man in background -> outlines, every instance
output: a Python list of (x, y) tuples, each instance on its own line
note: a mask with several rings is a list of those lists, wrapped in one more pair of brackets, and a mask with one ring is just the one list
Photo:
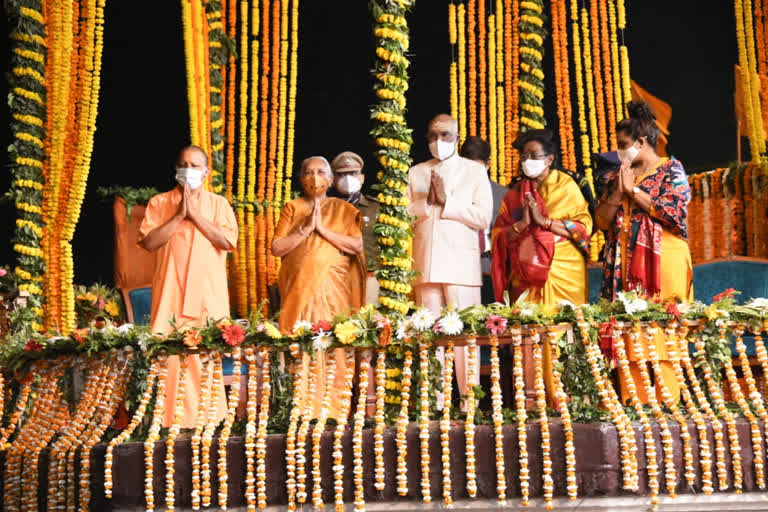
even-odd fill
[[(482, 282), (482, 304), (494, 303), (495, 299), (490, 270), (491, 254), (491, 230), (495, 222), (504, 197), (508, 191), (508, 188), (489, 179), (493, 201), (492, 214), (490, 226), (484, 230), (478, 232), (478, 237), (481, 254)], [(487, 173), (490, 169), (490, 162), (491, 148), (489, 143), (480, 137), (472, 136), (463, 143), (460, 150), (460, 156), (478, 163), (486, 168)]]
[(331, 167), (334, 175), (334, 191), (337, 196), (353, 205), (361, 212), (363, 223), (363, 231), (362, 229), (367, 276), (365, 304), (378, 304), (379, 284), (373, 273), (379, 268), (378, 256), (379, 250), (376, 235), (373, 230), (379, 210), (379, 203), (372, 197), (362, 193), (362, 189), (365, 179), (363, 159), (358, 155), (350, 151), (344, 151), (335, 157), (331, 163)]

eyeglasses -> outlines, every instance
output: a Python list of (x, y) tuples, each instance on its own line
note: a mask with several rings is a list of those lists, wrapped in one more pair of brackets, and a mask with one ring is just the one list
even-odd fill
[(541, 160), (550, 155), (546, 154), (539, 154), (529, 153), (525, 153), (520, 155), (520, 157), (522, 161), (530, 159)]

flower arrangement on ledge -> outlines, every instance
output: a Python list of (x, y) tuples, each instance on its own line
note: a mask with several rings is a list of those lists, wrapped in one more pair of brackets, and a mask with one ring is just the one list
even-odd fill
[[(452, 365), (437, 370), (433, 350), (439, 344), (465, 343), (476, 349), (479, 337), (487, 336), (494, 351), (503, 337), (519, 346), (523, 335), (530, 335), (536, 358), (539, 411), (531, 417), (525, 412), (521, 361), (516, 359), (515, 376), (519, 411), (502, 410), (498, 378), (493, 383), (493, 417), (497, 474), (504, 474), (506, 465), (501, 425), (516, 423), (520, 434), (527, 432), (529, 420), (537, 417), (542, 430), (542, 455), (546, 468), (551, 468), (549, 417), (558, 414), (545, 410), (540, 366), (544, 338), (560, 349), (559, 362), (555, 366), (560, 395), (570, 397), (561, 411), (567, 439), (572, 438), (572, 422), (603, 421), (608, 418), (619, 428), (625, 489), (637, 490), (637, 464), (633, 432), (628, 415), (606, 376), (615, 357), (625, 368), (627, 355), (615, 333), (657, 330), (663, 324), (672, 344), (696, 341), (696, 366), (704, 369), (705, 385), (719, 414), (726, 414), (731, 446), (738, 442), (733, 418), (740, 414), (755, 421), (749, 403), (759, 399), (753, 392), (739, 398), (738, 409), (726, 406), (719, 381), (720, 369), (731, 367), (727, 330), (761, 332), (768, 315), (768, 299), (752, 299), (744, 305), (735, 304), (736, 290), (727, 290), (713, 298), (713, 304), (653, 301), (634, 293), (621, 293), (615, 302), (576, 306), (566, 302), (551, 307), (529, 304), (524, 295), (519, 302), (475, 306), (459, 311), (448, 308), (437, 316), (422, 307), (403, 317), (387, 317), (370, 305), (325, 322), (297, 322), (291, 332), (281, 332), (274, 321), (255, 314), (248, 320), (212, 320), (203, 328), (175, 329), (165, 336), (154, 336), (146, 326), (118, 325), (101, 318), (65, 337), (54, 333), (16, 332), (0, 345), (0, 363), (5, 375), (19, 382), (19, 392), (11, 394), (8, 411), (15, 411), (0, 431), (0, 450), (7, 449), (13, 462), (24, 452), (38, 453), (61, 428), (80, 439), (62, 405), (69, 401), (79, 421), (102, 426), (86, 439), (89, 448), (104, 437), (108, 424), (123, 399), (133, 418), (111, 447), (130, 439), (145, 440), (145, 456), (151, 461), (154, 443), (161, 440), (160, 423), (164, 404), (150, 401), (154, 390), (161, 396), (168, 355), (197, 353), (214, 364), (213, 375), (220, 374), (220, 355), (229, 352), (244, 353), (250, 372), (272, 372), (268, 362), (282, 350), (296, 355), (345, 347), (350, 361), (356, 348), (371, 356), (370, 349), (401, 354), (402, 367), (376, 367), (377, 398), (396, 369), (402, 378), (396, 426), (398, 440), (404, 440), (408, 423), (414, 415), (420, 420), (422, 476), (429, 462), (429, 453), (424, 451), (426, 426), (435, 409), (431, 386), (444, 386), (452, 379)], [(255, 447), (248, 461), (255, 461), (256, 477), (261, 479), (267, 423), (297, 406), (293, 392), (277, 394), (271, 404), (267, 390), (259, 401), (257, 379), (248, 380), (249, 421), (246, 430), (251, 436), (245, 445)], [(130, 367), (122, 364), (111, 400), (91, 403), (94, 397), (74, 401), (67, 391), (48, 390), (70, 368), (90, 368), (102, 373), (89, 376), (93, 391), (118, 360), (130, 360)], [(33, 375), (48, 375), (42, 395), (33, 394), (31, 400), (60, 401), (55, 423), (46, 423), (50, 437), (29, 445), (29, 427), (46, 420), (40, 416), (46, 408), (28, 404)], [(298, 415), (291, 422), (269, 425), (270, 432), (297, 431), (295, 469), (298, 483), (304, 484), (308, 460), (298, 457), (306, 443), (309, 418)], [(688, 350), (681, 351), (679, 362), (689, 373), (697, 398), (701, 401), (700, 382), (688, 360)], [(57, 469), (64, 479), (87, 481), (89, 475), (61, 465)], [(373, 430), (381, 433), (387, 421), (378, 403)], [(472, 496), (476, 478), (474, 464), (467, 466), (467, 490)], [(521, 465), (537, 447), (527, 445), (520, 435)], [(489, 421), (490, 416), (479, 414), (467, 420), (467, 433), (474, 431), (474, 423)], [(576, 343), (568, 343), (562, 333), (563, 324), (573, 324)], [(398, 467), (398, 491), (407, 489), (408, 471)], [(216, 430), (216, 423), (201, 423), (203, 446), (207, 448), (206, 433)], [(406, 460), (407, 443), (397, 441), (398, 465)], [(304, 371), (312, 375), (311, 367), (292, 365), (296, 383)], [(312, 472), (317, 473), (317, 440), (313, 433)], [(499, 479), (497, 487), (500, 502), (506, 499), (506, 483)], [(238, 395), (229, 395), (229, 414), (234, 418)], [(266, 505), (264, 494), (252, 488), (252, 501)], [(551, 499), (551, 471), (544, 475), (547, 499)], [(475, 450), (473, 438), (466, 436), (467, 461)], [(566, 469), (570, 481), (575, 473), (575, 460), (572, 456)], [(605, 336), (616, 341), (617, 353), (602, 343)], [(313, 384), (323, 387), (328, 398), (332, 378)], [(452, 490), (449, 476), (443, 479), (443, 496)], [(355, 451), (354, 466), (362, 469), (361, 451)], [(425, 480), (421, 481), (425, 501), (432, 498)], [(735, 486), (741, 482), (741, 469), (734, 469)], [(166, 487), (166, 500), (173, 500), (173, 487)], [(24, 411), (32, 411), (24, 423), (18, 421)], [(418, 368), (411, 371), (416, 353), (420, 356)], [(647, 420), (642, 426), (647, 438), (651, 427)], [(343, 459), (334, 468), (336, 476), (342, 471)], [(301, 502), (306, 501), (305, 490), (295, 496)], [(355, 418), (357, 437), (363, 419)], [(568, 493), (575, 497), (578, 489), (573, 483)], [(676, 331), (676, 326), (691, 326), (687, 332)], [(322, 501), (315, 487), (312, 501)], [(347, 412), (351, 393), (343, 398)], [(166, 484), (174, 473), (167, 467)], [(148, 461), (146, 478), (154, 471)], [(113, 484), (110, 476), (105, 480), (110, 491)], [(8, 499), (15, 502), (19, 497), (11, 492)], [(336, 478), (337, 494), (344, 491)], [(277, 371), (269, 379), (283, 379)], [(703, 401), (701, 410), (711, 416)], [(358, 507), (365, 506), (359, 494)], [(697, 405), (689, 400), (689, 411)], [(169, 430), (175, 436), (179, 427)]]
[[(10, 335), (0, 347), (0, 368), (17, 368), (21, 362), (87, 352), (91, 354), (128, 345), (140, 350), (148, 360), (162, 352), (170, 355), (203, 350), (210, 350), (228, 353), (237, 347), (267, 347), (287, 351), (294, 342), (306, 353), (344, 348), (384, 348), (390, 346), (398, 350), (453, 337), (507, 335), (512, 325), (549, 327), (565, 323), (577, 324), (577, 309), (595, 327), (612, 322), (685, 322), (700, 325), (699, 330), (705, 333), (729, 322), (736, 322), (755, 330), (768, 320), (768, 298), (752, 299), (743, 305), (737, 305), (735, 298), (739, 292), (729, 289), (713, 298), (713, 303), (671, 301), (664, 303), (640, 296), (633, 292), (619, 294), (617, 301), (577, 306), (567, 302), (551, 306), (527, 303), (524, 296), (516, 303), (477, 305), (458, 311), (448, 308), (438, 318), (425, 308), (417, 308), (408, 315), (391, 317), (378, 311), (373, 305), (367, 305), (350, 315), (340, 315), (328, 321), (296, 323), (292, 332), (281, 332), (276, 322), (256, 314), (249, 320), (224, 319), (217, 321), (210, 320), (205, 327), (174, 331), (162, 336), (151, 335), (148, 327), (129, 324), (115, 326), (111, 320), (119, 318), (105, 310), (120, 306), (109, 301), (109, 294), (102, 308), (109, 318), (92, 322), (65, 337), (53, 332), (31, 334), (27, 332)], [(714, 354), (715, 349), (723, 349), (710, 342), (706, 351), (714, 357), (713, 363), (722, 359), (723, 354)], [(87, 291), (78, 296), (84, 303), (98, 295)]]

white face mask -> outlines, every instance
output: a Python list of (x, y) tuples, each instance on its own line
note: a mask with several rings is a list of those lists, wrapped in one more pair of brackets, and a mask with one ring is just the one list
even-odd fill
[(547, 167), (546, 160), (528, 159), (522, 162), (522, 169), (525, 176), (531, 179), (535, 179), (541, 175)]
[(441, 161), (445, 160), (451, 157), (455, 153), (456, 147), (456, 142), (447, 142), (439, 139), (429, 143), (429, 150), (433, 157)]
[(344, 195), (350, 196), (360, 191), (362, 184), (359, 178), (350, 174), (345, 174), (336, 181), (336, 187), (339, 192)]
[(183, 186), (186, 185), (192, 190), (199, 188), (203, 182), (203, 177), (205, 170), (193, 168), (176, 168), (176, 181)]
[(634, 144), (628, 148), (624, 149), (618, 149), (617, 152), (619, 157), (621, 161), (628, 160), (631, 164), (640, 152), (639, 148)]

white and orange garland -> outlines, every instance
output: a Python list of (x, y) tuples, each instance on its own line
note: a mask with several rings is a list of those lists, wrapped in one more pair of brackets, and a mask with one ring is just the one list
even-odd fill
[[(356, 511), (365, 511), (364, 481), (363, 456), (363, 429), (365, 421), (365, 415), (370, 364), (371, 358), (371, 352), (366, 350), (361, 354), (358, 383), (359, 395), (353, 423), (353, 477), (355, 489), (354, 494), (354, 506)], [(344, 508), (343, 495), (343, 487), (337, 490), (336, 508), (338, 512), (343, 512)], [(354, 368), (354, 360), (347, 360), (347, 368)], [(354, 354), (353, 350), (348, 350), (347, 354)], [(348, 384), (351, 385), (351, 378), (348, 378)], [(343, 478), (343, 465), (340, 473)], [(336, 433), (340, 440), (341, 434)], [(351, 389), (348, 388), (350, 395), (351, 400)], [(334, 446), (334, 452), (338, 449)]]
[(493, 418), (496, 469), (497, 473), (497, 485), (498, 500), (501, 505), (506, 504), (506, 478), (502, 427), (503, 423), (503, 405), (500, 381), (499, 346), (499, 341), (497, 335), (492, 334), (490, 338), (491, 384), (492, 420)]
[[(443, 488), (443, 504), (449, 507), (453, 502), (452, 493), (451, 470), (450, 430), (451, 416), (451, 408), (448, 404), (444, 403), (440, 425), (441, 447), (442, 474)], [(452, 342), (449, 342), (445, 349), (443, 374), (442, 377), (442, 394), (444, 398), (449, 404), (452, 394), (453, 364), (454, 358), (454, 347)]]
[(406, 461), (407, 453), (407, 439), (406, 439), (408, 424), (408, 407), (410, 399), (410, 391), (412, 375), (411, 364), (412, 366), (412, 351), (406, 350), (403, 364), (401, 390), (400, 414), (397, 420), (395, 442), (396, 440), (397, 458), (396, 477), (397, 491), (400, 496), (406, 496), (408, 492), (407, 469)]
[[(470, 497), (474, 498), (477, 494), (476, 460), (475, 453), (475, 421), (476, 399), (473, 391), (468, 390), (468, 395), (464, 398), (466, 405), (465, 434), (466, 464), (466, 477), (467, 481), (466, 486), (467, 493)], [(467, 356), (468, 376), (467, 381), (471, 383), (475, 382), (475, 371), (478, 349), (476, 339), (472, 334), (467, 338)]]
[(539, 423), (541, 431), (542, 452), (543, 474), (542, 472), (543, 484), (543, 492), (546, 510), (552, 510), (553, 506), (552, 502), (554, 487), (552, 476), (551, 443), (547, 413), (547, 407), (546, 392), (544, 383), (542, 346), (538, 329), (531, 334), (531, 342), (533, 346), (533, 354), (535, 369), (535, 385), (537, 410), (539, 410)]
[[(232, 354), (233, 362), (232, 379), (227, 406), (227, 413), (221, 430), (219, 435), (218, 446), (218, 473), (219, 489), (218, 502), (220, 508), (226, 509), (228, 502), (228, 487), (227, 446), (236, 414), (240, 396), (242, 360), (241, 361), (242, 351), (236, 347)], [(210, 491), (210, 487), (206, 490)]]
[(516, 414), (518, 427), (518, 437), (520, 470), (521, 504), (528, 507), (529, 501), (529, 488), (530, 472), (528, 464), (527, 435), (527, 418), (522, 346), (522, 333), (520, 325), (516, 324), (510, 328), (514, 353), (514, 363), (513, 370), (515, 393)]
[(430, 418), (429, 387), (429, 346), (423, 343), (419, 347), (420, 376), (419, 385), (420, 393), (419, 430), (420, 448), (421, 482), (422, 498), (425, 503), (431, 503), (430, 465), (431, 459), (429, 451), (429, 444), (430, 436), (429, 432)]

